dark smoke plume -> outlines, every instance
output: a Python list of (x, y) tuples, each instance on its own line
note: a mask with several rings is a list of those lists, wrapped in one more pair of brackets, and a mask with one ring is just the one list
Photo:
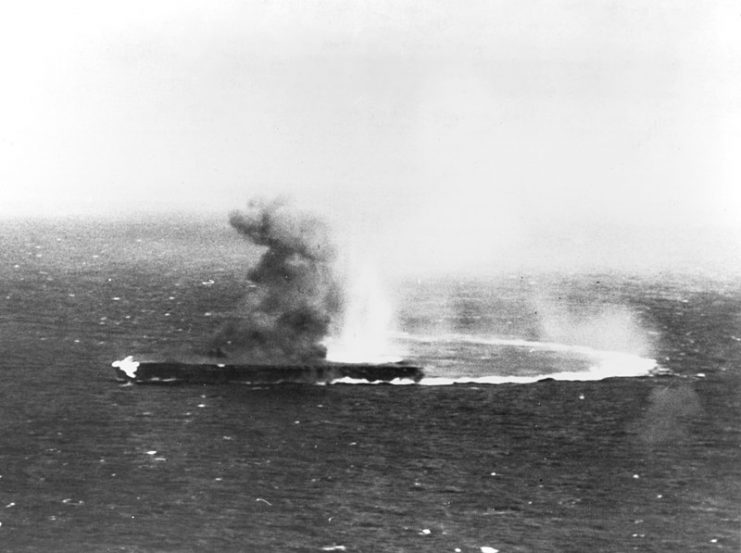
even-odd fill
[(289, 208), (283, 201), (267, 202), (256, 200), (249, 203), (246, 210), (233, 212), (230, 216), (230, 224), (253, 244), (266, 248), (256, 265), (248, 270), (247, 276), (254, 285), (245, 297), (237, 312), (237, 316), (222, 329), (212, 342), (212, 349), (219, 354), (260, 363), (315, 362), (326, 359), (326, 349), (321, 343), (329, 331), (332, 318), (340, 308), (339, 288), (331, 267), (336, 252), (330, 241), (328, 226), (312, 215)]

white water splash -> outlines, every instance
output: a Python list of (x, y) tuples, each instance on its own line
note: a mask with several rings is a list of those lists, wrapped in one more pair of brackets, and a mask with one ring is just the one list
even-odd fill
[(341, 328), (336, 336), (331, 337), (324, 342), (328, 350), (327, 357), (329, 361), (350, 363), (357, 362), (379, 363), (399, 361), (402, 355), (394, 346), (391, 339), (394, 322), (393, 310), (377, 273), (369, 261), (358, 265), (357, 269), (346, 278), (347, 284), (345, 292), (346, 296)]
[(113, 367), (121, 369), (130, 379), (135, 379), (137, 371), (139, 366), (139, 362), (134, 361), (132, 356), (128, 356), (123, 359), (115, 361), (112, 364)]

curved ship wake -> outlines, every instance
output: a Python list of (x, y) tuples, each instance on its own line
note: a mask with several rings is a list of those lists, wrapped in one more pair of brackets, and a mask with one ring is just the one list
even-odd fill
[(557, 354), (571, 366), (585, 365), (585, 367), (549, 372), (527, 371), (528, 374), (500, 374), (504, 371), (492, 372), (493, 364), (486, 361), (480, 362), (475, 374), (462, 374), (457, 369), (439, 370), (431, 369), (418, 384), (430, 386), (442, 386), (456, 384), (527, 384), (549, 380), (568, 381), (597, 381), (610, 378), (643, 377), (658, 376), (668, 374), (666, 369), (659, 367), (655, 359), (628, 352), (597, 349), (589, 346), (491, 336), (456, 334), (447, 334), (439, 336), (423, 335), (399, 334), (398, 338), (407, 342), (426, 346), (431, 349), (438, 349), (444, 346), (451, 347), (456, 351), (464, 350), (468, 347), (486, 347), (492, 350), (513, 349), (519, 351), (518, 355), (527, 363), (528, 356), (532, 357), (540, 353)]

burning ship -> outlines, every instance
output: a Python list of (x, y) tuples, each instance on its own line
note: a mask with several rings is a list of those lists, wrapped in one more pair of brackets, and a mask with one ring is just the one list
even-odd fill
[(334, 249), (325, 223), (311, 215), (290, 209), (281, 201), (251, 201), (246, 211), (232, 212), (229, 222), (234, 229), (262, 252), (257, 262), (247, 272), (247, 292), (231, 317), (210, 341), (203, 355), (192, 354), (133, 359), (132, 355), (113, 363), (117, 380), (122, 382), (145, 383), (185, 383), (200, 384), (245, 383), (254, 385), (292, 383), (326, 384), (347, 382), (395, 383), (420, 381), (424, 373), (421, 368), (405, 362), (375, 363), (346, 363), (327, 360), (327, 349), (323, 342), (329, 334), (332, 321), (341, 316), (346, 298), (333, 271)]
[(176, 383), (199, 384), (227, 384), (232, 383), (254, 385), (299, 384), (330, 384), (355, 383), (390, 384), (413, 383), (419, 381), (424, 374), (421, 368), (403, 361), (399, 362), (375, 364), (371, 363), (342, 363), (325, 361), (321, 363), (301, 364), (278, 364), (226, 363), (211, 361), (198, 361), (186, 362), (173, 360), (159, 361), (135, 361), (132, 355), (113, 363), (117, 380), (121, 382), (143, 384), (161, 384)]

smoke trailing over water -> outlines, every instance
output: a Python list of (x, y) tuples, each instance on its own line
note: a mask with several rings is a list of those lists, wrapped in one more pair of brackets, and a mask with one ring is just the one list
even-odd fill
[(265, 248), (257, 264), (248, 270), (247, 276), (252, 285), (239, 306), (235, 316), (212, 341), (211, 348), (221, 354), (262, 363), (299, 362), (315, 362), (324, 360), (327, 352), (322, 342), (329, 332), (332, 319), (339, 311), (341, 304), (340, 288), (331, 268), (336, 252), (330, 239), (328, 226), (315, 216), (289, 207), (285, 202), (254, 200), (249, 203), (246, 210), (232, 212), (229, 223), (252, 244)]
[(598, 350), (630, 353), (641, 356), (651, 354), (652, 347), (646, 331), (637, 320), (636, 315), (627, 307), (620, 305), (591, 305), (584, 300), (571, 305), (541, 297), (536, 301), (540, 330), (539, 334), (543, 339), (565, 344), (588, 346)]

